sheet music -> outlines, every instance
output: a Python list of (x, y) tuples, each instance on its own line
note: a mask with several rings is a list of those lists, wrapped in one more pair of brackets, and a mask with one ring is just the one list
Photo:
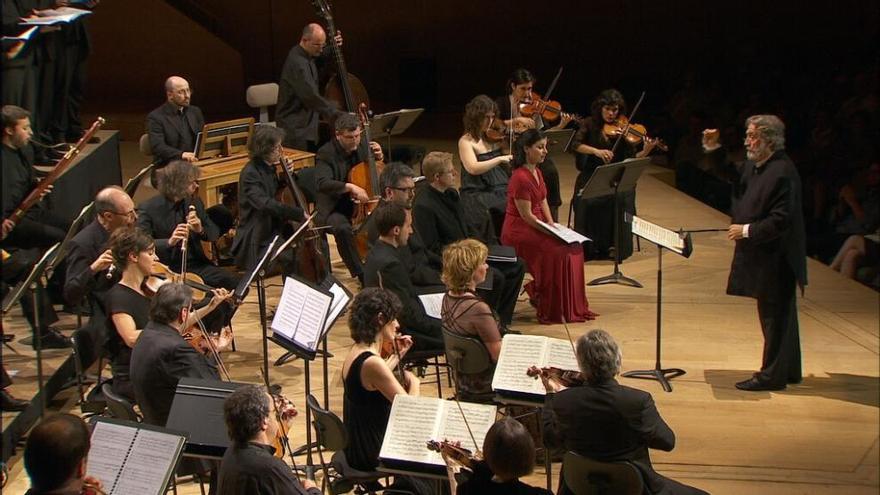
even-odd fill
[(632, 233), (661, 246), (674, 251), (678, 253), (682, 253), (685, 247), (685, 241), (678, 233), (647, 221), (634, 215), (632, 217)]
[(312, 288), (306, 284), (291, 277), (286, 277), (280, 300), (271, 327), (274, 332), (310, 350), (315, 350), (325, 325), (328, 312), (331, 302), (331, 297)]
[(433, 318), (442, 319), (442, 303), (445, 293), (433, 293), (429, 294), (420, 294), (418, 297), (427, 315)]
[(538, 224), (548, 233), (554, 236), (564, 242), (569, 244), (587, 242), (592, 240), (575, 231), (557, 223), (552, 225), (537, 219)]
[(88, 10), (78, 9), (70, 7), (61, 7), (54, 9), (47, 9), (42, 11), (45, 15), (32, 18), (23, 18), (19, 23), (19, 25), (33, 26), (50, 25), (61, 23), (68, 23), (74, 21), (80, 17), (93, 14)]
[(337, 283), (333, 282), (329, 289), (328, 289), (333, 295), (329, 313), (326, 319), (323, 331), (325, 334), (329, 329), (329, 328), (347, 306), (350, 298), (347, 292)]
[(547, 337), (534, 335), (522, 335), (508, 334), (503, 337), (501, 350), (493, 378), (492, 385), (492, 390), (505, 390), (540, 395), (546, 395), (546, 391), (541, 381), (527, 375), (526, 372), (530, 366), (543, 366), (546, 358)]
[(104, 422), (97, 422), (91, 435), (91, 447), (89, 451), (87, 466), (87, 474), (101, 481), (106, 490), (110, 493), (119, 473), (122, 469), (132, 443), (137, 433), (137, 429), (132, 427)]
[(39, 28), (36, 26), (34, 26), (28, 29), (27, 29), (20, 34), (16, 36), (3, 36), (1, 41), (26, 41), (30, 39), (37, 30)]
[[(139, 430), (119, 479), (113, 493), (126, 494), (160, 494), (165, 492), (165, 480), (171, 468), (171, 461), (177, 458), (177, 454), (182, 447), (183, 438), (177, 435), (147, 430)], [(91, 453), (88, 461), (91, 463)]]
[[(439, 453), (429, 451), (426, 446), (428, 440), (444, 440), (461, 441), (463, 447), (473, 450), (473, 443), (464, 420), (455, 402), (429, 397), (397, 395), (393, 404), (379, 457), (383, 459), (400, 460), (441, 466), (445, 465)], [(480, 448), (490, 427), (495, 422), (496, 406), (461, 402), (461, 406), (467, 418), (467, 422)]]
[(554, 367), (565, 370), (579, 371), (579, 366), (571, 344), (568, 340), (548, 338), (548, 343), (545, 354), (544, 366), (550, 367)]

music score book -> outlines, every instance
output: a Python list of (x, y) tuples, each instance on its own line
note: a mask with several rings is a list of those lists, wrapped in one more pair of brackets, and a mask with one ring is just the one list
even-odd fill
[(442, 319), (442, 304), (445, 293), (438, 293), (420, 294), (418, 297), (424, 309), (427, 316), (437, 319)]
[(550, 224), (537, 219), (538, 224), (544, 232), (558, 239), (567, 244), (580, 243), (591, 241), (591, 239), (569, 228), (557, 223)]
[(185, 434), (149, 425), (101, 417), (96, 419), (91, 437), (91, 447), (88, 455), (87, 474), (96, 478), (102, 482), (105, 493), (125, 495), (163, 495), (174, 472), (186, 440)]
[(492, 381), (492, 389), (502, 395), (512, 395), (542, 401), (547, 392), (540, 378), (529, 377), (526, 373), (530, 366), (545, 367), (554, 367), (564, 370), (578, 371), (579, 367), (570, 342), (566, 340), (552, 338), (544, 336), (507, 334), (503, 337), (501, 350)]
[(631, 219), (632, 229), (632, 233), (647, 240), (685, 257), (689, 257), (692, 251), (692, 244), (689, 235), (683, 235), (650, 222), (634, 215), (627, 215), (627, 220)]
[[(496, 407), (492, 405), (460, 402), (461, 412), (456, 402), (437, 398), (397, 394), (394, 400), (379, 456), (381, 467), (419, 473), (445, 474), (446, 465), (439, 453), (427, 450), (427, 440), (441, 440), (460, 441), (464, 448), (475, 451), (474, 438), (481, 451), (486, 434), (496, 419)], [(463, 411), (474, 437), (471, 438), (461, 411)]]
[(275, 337), (283, 343), (287, 343), (314, 356), (324, 331), (327, 327), (328, 316), (330, 312), (333, 295), (331, 291), (317, 287), (297, 277), (286, 277), (275, 315), (270, 326)]

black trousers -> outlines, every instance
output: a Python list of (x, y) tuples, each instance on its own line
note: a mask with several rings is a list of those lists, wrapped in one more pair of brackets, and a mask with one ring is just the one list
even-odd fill
[[(5, 297), (7, 293), (14, 285), (23, 280), (30, 274), (31, 269), (39, 260), (43, 253), (41, 249), (22, 249), (12, 252), (10, 258), (3, 262), (2, 277), (3, 285), (2, 296)], [(39, 324), (41, 333), (45, 333), (49, 326), (59, 320), (47, 292), (40, 283), (34, 292), (28, 289), (18, 302), (22, 305), (23, 314), (33, 330), (37, 328), (35, 315), (37, 309), (34, 305), (34, 293), (36, 295), (39, 312)]]
[(492, 277), (492, 290), (478, 290), (479, 295), (485, 300), (487, 304), (497, 312), (502, 324), (506, 326), (511, 324), (517, 299), (521, 289), (526, 267), (525, 263), (520, 259), (513, 263), (497, 262), (491, 262), (487, 277)]
[(780, 286), (779, 294), (774, 298), (758, 298), (757, 305), (764, 340), (762, 364), (758, 379), (774, 385), (782, 385), (800, 381), (802, 376), (801, 353), (799, 338), (799, 327), (796, 301), (795, 278), (786, 266), (784, 275), (785, 281)]
[(330, 231), (334, 237), (336, 242), (338, 251), (350, 273), (354, 277), (362, 277), (363, 269), (361, 259), (355, 241), (353, 228), (349, 217), (337, 212), (333, 212), (326, 218), (326, 224), (330, 227)]

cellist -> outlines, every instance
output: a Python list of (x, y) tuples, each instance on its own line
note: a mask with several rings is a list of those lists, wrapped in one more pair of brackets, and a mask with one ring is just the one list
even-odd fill
[(371, 198), (367, 191), (358, 185), (348, 181), (350, 171), (357, 164), (365, 161), (368, 157), (367, 153), (372, 153), (376, 161), (382, 161), (384, 157), (381, 147), (375, 142), (369, 142), (369, 151), (362, 143), (362, 135), (363, 129), (357, 116), (353, 114), (342, 114), (336, 120), (334, 127), (334, 138), (319, 149), (316, 156), (316, 179), (318, 192), (316, 202), (318, 224), (330, 226), (330, 232), (334, 235), (339, 253), (352, 277), (357, 277), (363, 286), (363, 266), (355, 242), (353, 229), (351, 220), (355, 209), (355, 201), (364, 203), (379, 198)]

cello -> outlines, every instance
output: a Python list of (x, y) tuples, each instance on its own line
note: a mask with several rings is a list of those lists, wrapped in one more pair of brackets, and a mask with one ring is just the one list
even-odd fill
[(351, 221), (352, 227), (355, 233), (355, 242), (360, 258), (365, 260), (369, 247), (366, 229), (362, 228), (370, 214), (377, 207), (381, 194), (379, 190), (379, 175), (384, 168), (384, 162), (376, 160), (370, 147), (371, 140), (370, 129), (370, 121), (367, 115), (366, 105), (362, 103), (358, 109), (359, 115), (363, 129), (360, 148), (366, 147), (366, 159), (352, 167), (349, 173), (348, 182), (356, 185), (365, 190), (371, 199), (365, 203), (357, 203)]
[[(322, 247), (322, 239), (315, 229), (314, 223), (310, 218), (307, 222), (309, 230), (297, 244), (295, 258), (298, 273), (307, 279), (317, 284), (321, 283), (330, 272), (326, 262), (327, 258), (324, 254)], [(282, 154), (280, 159), (288, 189), (292, 199), (304, 212), (308, 212), (308, 202), (304, 194), (298, 186), (291, 170), (290, 164)], [(287, 198), (283, 195), (284, 201), (288, 202)]]
[[(366, 89), (361, 81), (354, 74), (348, 73), (341, 49), (333, 40), (331, 45), (338, 72), (326, 83), (324, 90), (324, 97), (331, 101), (335, 101), (339, 107), (353, 113), (362, 103), (369, 107), (369, 99)], [(312, 0), (312, 4), (316, 10), (318, 15), (326, 21), (326, 31), (329, 37), (334, 37), (338, 31), (335, 25), (328, 0)]]

